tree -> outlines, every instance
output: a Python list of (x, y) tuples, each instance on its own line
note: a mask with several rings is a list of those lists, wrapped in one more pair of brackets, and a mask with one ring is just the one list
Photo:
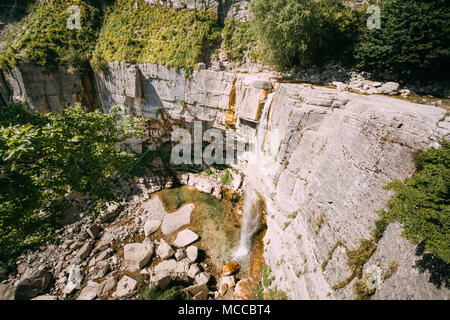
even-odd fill
[(105, 203), (116, 199), (115, 184), (119, 175), (129, 168), (135, 159), (135, 155), (118, 151), (116, 146), (130, 137), (142, 134), (141, 120), (128, 117), (119, 118), (119, 108), (114, 108), (108, 115), (97, 111), (86, 114), (80, 105), (66, 109), (59, 115), (32, 113), (21, 104), (11, 104), (0, 108), (0, 260), (7, 261), (26, 249), (33, 248), (54, 237), (54, 230), (59, 227), (59, 218), (63, 208), (62, 197), (76, 193), (89, 196), (91, 213), (96, 214)]
[(404, 182), (394, 181), (385, 187), (396, 192), (387, 205), (388, 210), (380, 212), (382, 216), (389, 222), (397, 221), (403, 224), (403, 236), (414, 244), (424, 243), (427, 251), (450, 264), (450, 145), (450, 141), (443, 141), (440, 149), (431, 149), (427, 151), (420, 151), (417, 156), (416, 163), (417, 170), (412, 177)]
[(411, 0), (385, 0), (380, 3), (381, 7), (381, 29), (366, 30), (358, 47), (357, 54), (360, 67), (366, 70), (379, 73), (390, 72), (395, 74), (402, 79), (449, 79), (449, 73), (444, 71), (450, 69), (450, 11), (450, 0), (425, 0), (421, 1)]
[(336, 0), (252, 0), (251, 5), (251, 12), (253, 13), (256, 32), (262, 52), (263, 62), (272, 64), (282, 70), (288, 69), (294, 66), (304, 67), (333, 60), (341, 62), (347, 60), (352, 55), (354, 43), (358, 35), (358, 12), (350, 9), (343, 5), (342, 1)]

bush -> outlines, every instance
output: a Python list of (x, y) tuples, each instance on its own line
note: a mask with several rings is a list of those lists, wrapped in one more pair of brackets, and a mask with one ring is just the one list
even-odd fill
[(288, 69), (294, 66), (306, 67), (315, 64), (319, 64), (333, 60), (337, 62), (344, 62), (352, 56), (354, 44), (357, 40), (360, 23), (358, 19), (358, 13), (348, 8), (339, 0), (320, 0), (316, 1), (310, 0), (254, 0), (251, 4), (251, 10), (253, 14), (256, 33), (264, 63), (272, 64), (282, 70)]
[(444, 71), (450, 69), (450, 49), (448, 43), (450, 43), (450, 0), (425, 0), (421, 1), (411, 0), (383, 0), (381, 4), (381, 29), (366, 29), (361, 42), (358, 47), (357, 54), (361, 67), (369, 71), (381, 73), (386, 72), (391, 72), (404, 79), (411, 79), (415, 78), (424, 79), (432, 78), (434, 79), (441, 78), (449, 79), (449, 73)]
[[(93, 52), (100, 27), (100, 11), (88, 1), (74, 0), (50, 0), (52, 1), (42, 2), (33, 9), (28, 21), (20, 34), (16, 35), (15, 40), (8, 45), (6, 50), (0, 57), (0, 68), (10, 67), (21, 61), (35, 63), (39, 65), (45, 70), (51, 70), (60, 65), (79, 67), (86, 67), (90, 59)], [(70, 5), (78, 5), (81, 10), (81, 29), (70, 30), (67, 26), (67, 22), (70, 16), (67, 10)]]
[[(106, 62), (121, 61), (132, 63), (151, 63), (165, 65), (169, 67), (192, 69), (197, 68), (197, 63), (203, 59), (216, 42), (220, 42), (220, 29), (217, 14), (211, 10), (206, 11), (178, 10), (159, 5), (151, 5), (141, 0), (117, 0), (110, 14), (106, 17), (92, 61), (94, 68), (100, 70), (104, 67)], [(138, 10), (133, 6), (138, 3)]]
[(257, 60), (258, 54), (256, 48), (257, 43), (255, 31), (252, 22), (244, 22), (240, 23), (233, 19), (230, 19), (225, 22), (225, 25), (223, 31), (223, 39), (224, 49), (227, 54), (229, 59), (233, 61), (241, 61), (247, 53), (249, 54), (249, 58), (253, 60)]
[(81, 106), (66, 109), (59, 115), (45, 115), (28, 111), (24, 106), (16, 104), (0, 107), (0, 260), (8, 264), (12, 259), (25, 250), (35, 248), (44, 242), (54, 238), (54, 231), (60, 226), (59, 217), (64, 208), (62, 199), (67, 195), (75, 193), (89, 195), (91, 211), (93, 215), (108, 201), (116, 200), (114, 184), (119, 174), (129, 168), (135, 159), (134, 155), (116, 151), (117, 144), (130, 137), (142, 133), (137, 128), (141, 122), (137, 119), (133, 120), (127, 117), (122, 120), (117, 120), (118, 111), (116, 107), (109, 115), (99, 112), (85, 113)]
[(381, 212), (382, 217), (388, 222), (397, 221), (403, 224), (403, 236), (414, 244), (425, 243), (426, 250), (450, 264), (450, 179), (450, 141), (441, 141), (442, 148), (438, 149), (433, 148), (427, 151), (422, 151), (417, 154), (416, 164), (417, 170), (410, 179), (403, 182), (395, 181), (387, 185), (386, 188), (396, 193), (388, 202), (386, 211)]

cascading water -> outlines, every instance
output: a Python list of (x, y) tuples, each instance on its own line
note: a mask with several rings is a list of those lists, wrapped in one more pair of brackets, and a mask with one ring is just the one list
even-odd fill
[(268, 94), (268, 96), (262, 112), (261, 119), (257, 129), (256, 144), (255, 142), (256, 147), (249, 156), (248, 166), (246, 170), (246, 181), (244, 187), (244, 206), (242, 227), (241, 231), (240, 244), (234, 255), (234, 259), (241, 260), (248, 256), (251, 250), (253, 237), (260, 227), (260, 209), (257, 205), (258, 197), (255, 187), (257, 184), (257, 178), (261, 176), (260, 172), (264, 169), (265, 145), (269, 115), (274, 93)]

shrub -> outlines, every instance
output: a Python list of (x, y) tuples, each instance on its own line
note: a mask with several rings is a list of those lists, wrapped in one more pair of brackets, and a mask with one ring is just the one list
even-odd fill
[(403, 236), (414, 244), (425, 243), (426, 250), (450, 264), (450, 179), (450, 141), (442, 141), (440, 150), (433, 148), (426, 151), (421, 151), (417, 154), (416, 163), (417, 170), (410, 179), (403, 182), (395, 181), (385, 187), (396, 192), (387, 205), (387, 210), (381, 212), (382, 217), (388, 222), (397, 221), (403, 224)]
[(252, 22), (244, 22), (240, 23), (233, 19), (230, 19), (225, 22), (225, 25), (223, 31), (223, 41), (224, 49), (227, 54), (229, 59), (233, 61), (239, 61), (243, 59), (246, 54), (248, 54), (251, 60), (257, 60), (258, 55), (256, 48), (257, 43), (255, 31)]
[[(41, 2), (34, 8), (23, 30), (16, 36), (16, 40), (9, 45), (7, 49), (0, 57), (0, 68), (12, 66), (21, 61), (35, 63), (39, 65), (45, 70), (51, 70), (60, 65), (79, 67), (86, 67), (90, 59), (94, 49), (100, 26), (100, 12), (92, 3), (95, 1), (67, 0), (52, 0), (51, 1)], [(78, 5), (81, 10), (81, 29), (76, 29), (70, 30), (67, 26), (67, 22), (70, 16), (67, 10), (70, 5)]]
[(331, 60), (342, 61), (349, 60), (353, 52), (353, 45), (357, 40), (359, 33), (359, 22), (357, 12), (347, 8), (340, 0), (320, 0), (316, 1), (292, 0), (254, 0), (251, 4), (251, 10), (254, 16), (254, 23), (257, 37), (264, 63), (272, 64), (282, 70), (297, 66), (303, 67), (326, 62)]
[(59, 217), (64, 208), (62, 200), (66, 195), (76, 193), (89, 195), (91, 210), (93, 215), (108, 201), (116, 200), (114, 184), (118, 175), (128, 169), (135, 159), (134, 155), (116, 151), (117, 144), (132, 136), (140, 133), (138, 119), (133, 120), (127, 117), (122, 120), (117, 120), (118, 111), (116, 107), (109, 115), (99, 112), (85, 113), (81, 106), (66, 109), (59, 115), (45, 115), (28, 111), (24, 106), (16, 104), (0, 107), (0, 261), (8, 262), (24, 250), (36, 248), (44, 242), (54, 238), (54, 231), (60, 226)]
[[(117, 0), (110, 13), (106, 17), (92, 61), (94, 68), (102, 70), (107, 62), (120, 61), (131, 63), (141, 63), (145, 62), (164, 65), (168, 67), (195, 69), (200, 61), (206, 56), (216, 42), (220, 42), (220, 29), (217, 15), (214, 11), (177, 10), (159, 5), (151, 5), (141, 0)], [(138, 10), (133, 6), (138, 3)]]
[(381, 29), (366, 30), (358, 47), (357, 54), (361, 67), (369, 71), (382, 73), (386, 71), (396, 74), (401, 78), (407, 79), (418, 78), (444, 78), (449, 79), (449, 73), (441, 71), (450, 69), (450, 49), (448, 45), (450, 41), (450, 0), (425, 0), (421, 1), (411, 0), (383, 0), (381, 4)]

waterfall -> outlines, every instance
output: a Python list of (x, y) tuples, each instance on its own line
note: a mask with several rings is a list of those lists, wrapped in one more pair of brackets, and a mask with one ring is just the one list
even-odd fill
[(243, 219), (241, 231), (240, 244), (234, 255), (234, 259), (239, 260), (243, 259), (249, 255), (252, 245), (253, 237), (260, 227), (260, 209), (256, 204), (259, 199), (255, 188), (258, 183), (257, 179), (261, 176), (261, 173), (264, 168), (265, 147), (269, 114), (274, 94), (272, 93), (268, 95), (268, 96), (263, 108), (260, 121), (256, 133), (256, 148), (251, 152), (249, 162), (246, 171), (246, 179), (244, 187), (244, 202)]

